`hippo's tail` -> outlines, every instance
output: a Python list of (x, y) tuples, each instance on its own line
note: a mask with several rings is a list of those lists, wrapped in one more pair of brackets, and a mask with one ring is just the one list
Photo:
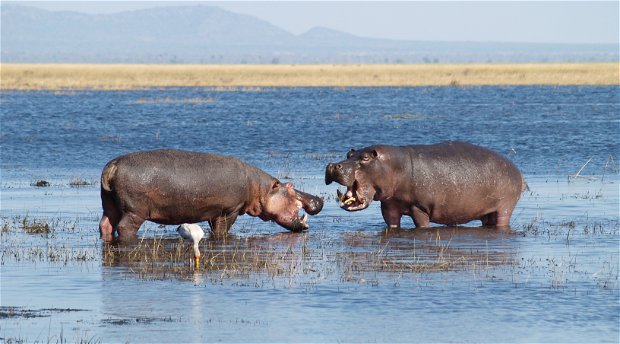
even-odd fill
[(110, 162), (104, 167), (104, 168), (102, 172), (101, 179), (101, 189), (109, 192), (112, 191), (112, 183), (114, 178), (116, 174), (117, 168), (116, 161), (114, 160)]

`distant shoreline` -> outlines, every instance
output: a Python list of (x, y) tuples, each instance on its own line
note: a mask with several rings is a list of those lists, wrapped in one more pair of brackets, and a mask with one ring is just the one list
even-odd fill
[(395, 86), (471, 86), (494, 85), (620, 85), (620, 63), (616, 62), (590, 63), (457, 64), (362, 64), (262, 65), (123, 64), (0, 64), (1, 90), (130, 90), (163, 87), (370, 87)]

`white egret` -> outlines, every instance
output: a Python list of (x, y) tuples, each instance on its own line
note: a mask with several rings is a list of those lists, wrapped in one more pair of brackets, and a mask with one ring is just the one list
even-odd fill
[(205, 234), (203, 230), (199, 225), (195, 224), (190, 224), (184, 223), (178, 227), (177, 231), (181, 237), (185, 240), (192, 240), (193, 244), (194, 256), (194, 266), (197, 270), (199, 266), (200, 257), (199, 242), (203, 238)]

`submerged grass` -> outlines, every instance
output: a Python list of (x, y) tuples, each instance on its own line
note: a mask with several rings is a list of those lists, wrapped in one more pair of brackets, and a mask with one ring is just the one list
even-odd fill
[[(207, 239), (202, 241), (200, 248), (202, 255), (198, 271), (209, 276), (210, 280), (215, 283), (221, 283), (224, 279), (233, 278), (247, 278), (253, 274), (261, 274), (274, 277), (281, 276), (297, 270), (294, 265), (298, 263), (297, 259), (304, 248), (297, 247), (299, 236), (292, 235), (293, 242), (286, 244), (269, 244), (270, 239), (263, 237), (254, 237), (242, 238), (232, 237), (222, 240)], [(156, 238), (144, 238), (133, 244), (125, 244), (117, 243), (104, 245), (102, 252), (102, 263), (106, 266), (120, 266), (128, 268), (135, 272), (143, 279), (163, 279), (174, 276), (182, 279), (194, 277), (186, 273), (193, 270), (191, 261), (192, 253), (189, 244), (180, 239), (172, 238), (154, 237)]]
[(27, 215), (21, 219), (21, 228), (25, 233), (30, 234), (47, 234), (54, 231), (53, 225), (49, 223), (46, 219), (29, 219)]
[[(361, 283), (375, 286), (385, 283), (398, 283), (408, 275), (418, 279), (432, 279), (431, 275), (446, 273), (458, 273), (472, 276), (476, 279), (495, 279), (512, 280), (516, 288), (524, 284), (541, 283), (552, 288), (565, 288), (575, 281), (586, 280), (603, 289), (618, 290), (617, 254), (612, 251), (600, 261), (587, 263), (571, 254), (571, 247), (579, 248), (592, 237), (613, 240), (620, 230), (620, 221), (570, 221), (549, 222), (539, 215), (520, 228), (505, 231), (473, 227), (439, 227), (412, 230), (408, 229), (331, 233), (327, 232), (279, 233), (245, 236), (231, 235), (223, 239), (205, 238), (200, 245), (202, 256), (198, 270), (193, 268), (191, 245), (170, 233), (143, 235), (133, 243), (101, 243), (97, 238), (95, 219), (89, 219), (89, 225), (83, 226), (77, 222), (59, 219), (33, 218), (26, 215), (2, 219), (0, 237), (3, 243), (0, 252), (0, 264), (14, 263), (24, 264), (44, 262), (69, 266), (100, 264), (115, 273), (119, 272), (124, 276), (146, 280), (181, 279), (200, 283), (265, 286), (310, 286), (321, 283)], [(565, 247), (561, 254), (519, 256), (523, 242), (543, 242), (547, 245)], [(596, 268), (596, 274), (583, 272)]]
[(200, 86), (215, 87), (215, 91), (261, 91), (261, 87), (292, 87), (317, 86), (342, 88), (349, 86), (450, 86), (485, 85), (620, 85), (620, 71), (618, 62), (601, 63), (549, 63), (527, 64), (379, 64), (315, 65), (171, 65), (35, 64), (0, 64), (1, 89), (10, 90), (135, 89), (166, 87)]
[(49, 317), (55, 313), (78, 312), (87, 311), (86, 309), (64, 308), (54, 308), (32, 309), (26, 309), (22, 307), (6, 306), (0, 306), (0, 319), (13, 318), (24, 318)]
[[(93, 241), (92, 232), (83, 233), (78, 220), (67, 220), (59, 218), (32, 218), (27, 214), (22, 216), (6, 217), (0, 217), (0, 239), (2, 243), (0, 250), (0, 266), (10, 261), (21, 263), (37, 263), (41, 262), (58, 263), (65, 265), (77, 263), (92, 262), (98, 259), (98, 254)], [(74, 237), (79, 241), (71, 240), (66, 240), (69, 235)]]
[(297, 284), (310, 285), (326, 279), (339, 283), (348, 282), (376, 285), (387, 279), (398, 279), (404, 274), (431, 273), (472, 270), (477, 272), (501, 265), (510, 264), (514, 259), (512, 250), (496, 252), (480, 249), (451, 247), (451, 229), (446, 232), (447, 239), (441, 238), (443, 229), (425, 231), (402, 230), (397, 232), (374, 234), (344, 234), (341, 239), (315, 235), (310, 239), (308, 233), (301, 235), (287, 233), (265, 236), (237, 237), (231, 236), (223, 240), (207, 239), (200, 244), (202, 255), (199, 268), (194, 270), (191, 263), (191, 251), (188, 244), (176, 238), (144, 238), (133, 244), (112, 243), (104, 245), (102, 252), (102, 264), (111, 267), (123, 267), (141, 279), (150, 280), (173, 278), (195, 280), (197, 275), (215, 284), (221, 284), (228, 280), (239, 281), (254, 281), (256, 285), (284, 283), (288, 285)]

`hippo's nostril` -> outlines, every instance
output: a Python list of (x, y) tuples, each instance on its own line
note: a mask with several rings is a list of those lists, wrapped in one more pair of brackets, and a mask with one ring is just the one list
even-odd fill
[(342, 165), (341, 164), (337, 164), (336, 167), (336, 169), (341, 170), (342, 169)]

